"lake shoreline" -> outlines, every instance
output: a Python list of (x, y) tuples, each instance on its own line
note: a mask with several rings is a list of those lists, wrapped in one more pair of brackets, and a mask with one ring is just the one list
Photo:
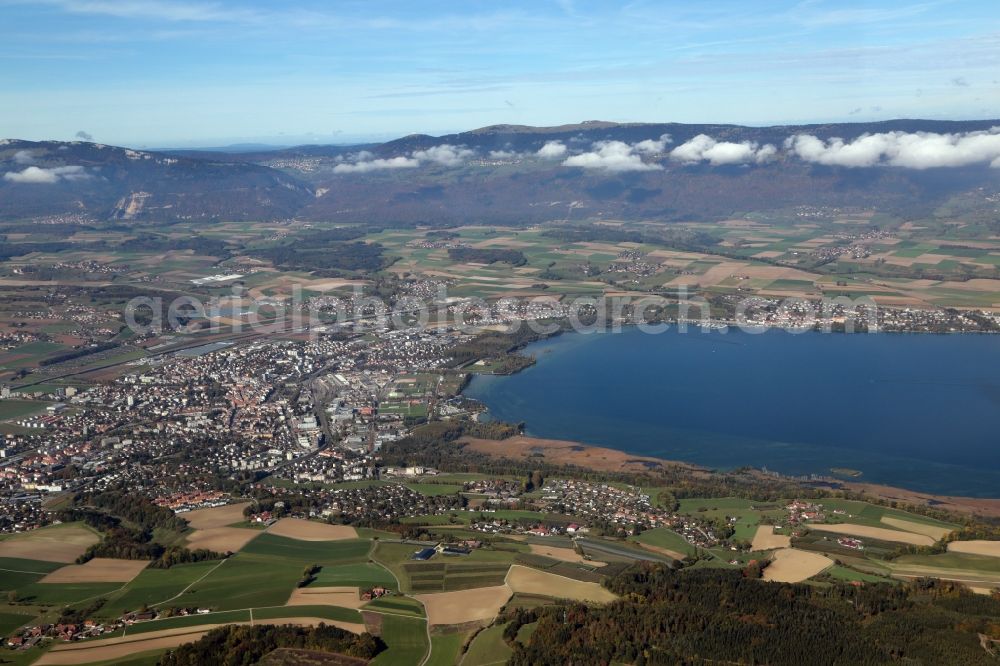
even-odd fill
[[(502, 440), (494, 440), (464, 437), (458, 441), (471, 451), (495, 458), (526, 459), (540, 455), (549, 463), (582, 467), (596, 471), (638, 473), (650, 471), (650, 466), (680, 468), (688, 471), (696, 477), (707, 478), (715, 474), (715, 470), (686, 462), (632, 454), (612, 448), (588, 445), (572, 441), (542, 438), (521, 435)], [(817, 483), (865, 495), (879, 500), (931, 507), (962, 514), (976, 515), (992, 518), (1000, 518), (1000, 498), (986, 498), (939, 495), (886, 485), (843, 480), (831, 477), (817, 479)], [(764, 475), (762, 470), (754, 468), (759, 474)], [(783, 477), (795, 482), (794, 477)]]
[[(820, 480), (847, 488), (853, 487), (866, 488), (871, 492), (889, 499), (910, 498), (905, 501), (925, 504), (954, 505), (964, 512), (987, 511), (1000, 517), (1000, 507), (991, 506), (990, 500), (996, 499), (1000, 503), (1000, 496), (989, 484), (963, 488), (962, 483), (942, 484), (925, 483), (923, 479), (909, 478), (911, 485), (902, 478), (894, 483), (892, 476), (907, 476), (902, 474), (887, 474), (884, 460), (882, 468), (858, 472), (849, 476), (829, 474), (834, 469), (864, 469), (858, 462), (845, 458), (845, 450), (831, 449), (828, 465), (824, 463), (825, 455), (821, 452), (817, 455), (815, 446), (811, 460), (807, 458), (808, 468), (796, 467), (783, 469), (778, 459), (769, 456), (777, 455), (774, 449), (761, 449), (762, 456), (755, 461), (751, 459), (733, 459), (733, 465), (728, 465), (717, 457), (697, 455), (692, 457), (685, 457), (685, 453), (694, 453), (690, 448), (680, 447), (676, 456), (662, 455), (668, 451), (658, 450), (654, 447), (635, 446), (638, 440), (626, 438), (630, 444), (616, 442), (617, 436), (609, 438), (606, 432), (603, 437), (595, 431), (584, 430), (576, 424), (568, 428), (555, 426), (544, 411), (539, 417), (537, 406), (540, 401), (551, 400), (548, 393), (525, 398), (522, 404), (502, 402), (500, 410), (494, 409), (494, 395), (481, 391), (475, 396), (476, 388), (491, 377), (484, 376), (480, 379), (473, 378), (463, 389), (463, 394), (483, 405), (485, 415), (512, 422), (527, 423), (525, 436), (535, 442), (558, 442), (561, 448), (582, 447), (588, 451), (588, 455), (569, 456), (565, 462), (587, 467), (587, 456), (592, 461), (599, 457), (615, 461), (615, 470), (601, 467), (607, 471), (640, 471), (641, 464), (623, 465), (622, 460), (645, 461), (651, 464), (683, 465), (692, 469), (715, 469), (724, 470), (733, 467), (750, 467), (772, 474), (775, 467), (785, 477), (797, 480)], [(591, 362), (590, 355), (600, 354), (602, 348), (585, 350), (581, 353), (571, 351), (579, 348), (573, 342), (561, 343), (562, 339), (569, 337), (561, 334), (571, 331), (559, 331), (554, 335), (519, 346), (518, 351), (549, 344), (570, 345), (568, 353), (573, 353), (578, 364)], [(759, 336), (752, 334), (748, 336), (737, 330), (735, 335), (721, 335), (717, 329), (696, 332), (696, 339), (724, 343), (730, 340), (735, 342), (738, 336), (745, 341)], [(541, 371), (537, 363), (504, 377), (508, 378)], [(909, 334), (905, 336), (917, 339), (944, 336), (944, 333), (935, 333), (930, 336)], [(579, 338), (611, 338), (606, 330), (603, 335), (583, 335)], [(959, 468), (949, 469), (942, 466), (941, 473), (954, 476)], [(673, 421), (667, 417), (661, 419), (660, 424), (666, 427), (673, 426)], [(542, 428), (536, 430), (538, 418), (549, 419)], [(901, 459), (902, 464), (921, 465), (917, 459), (907, 461)], [(622, 326), (621, 332), (636, 329), (634, 325)], [(932, 466), (922, 470), (925, 478)], [(529, 389), (523, 381), (518, 386), (522, 389)], [(523, 457), (518, 449), (513, 457)], [(544, 349), (542, 355), (556, 350)], [(560, 406), (556, 402), (554, 408), (557, 414)], [(965, 488), (973, 494), (961, 493)], [(585, 432), (594, 433), (594, 436), (585, 436)], [(908, 472), (911, 476), (915, 473), (913, 468)], [(674, 330), (674, 335), (683, 335), (678, 331)], [(608, 406), (607, 410), (614, 411), (613, 406)], [(791, 332), (790, 337), (800, 337)], [(889, 450), (885, 453), (890, 456), (893, 451)], [(928, 462), (927, 466), (940, 463)], [(868, 471), (875, 472), (868, 478)], [(549, 402), (541, 402), (548, 408)], [(604, 405), (600, 405), (599, 410), (603, 411)], [(785, 439), (791, 443), (797, 440)], [(550, 449), (556, 445), (548, 444)], [(841, 339), (845, 336), (834, 336)]]

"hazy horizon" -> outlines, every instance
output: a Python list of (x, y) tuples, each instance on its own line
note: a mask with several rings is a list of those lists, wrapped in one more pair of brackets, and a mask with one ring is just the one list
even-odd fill
[(633, 2), (623, 6), (565, 1), (541, 3), (425, 3), (417, 7), (398, 2), (328, 4), (305, 0), (277, 8), (263, 1), (170, 2), (166, 0), (0, 0), (4, 84), (0, 89), (0, 134), (11, 138), (68, 140), (84, 135), (103, 143), (144, 147), (208, 147), (242, 143), (360, 143), (419, 133), (438, 135), (494, 124), (556, 125), (593, 119), (628, 122), (666, 121), (770, 125), (914, 118), (939, 119), (1000, 117), (1000, 45), (990, 2), (951, 2), (779, 1), (760, 8), (729, 0), (698, 8), (682, 3)]

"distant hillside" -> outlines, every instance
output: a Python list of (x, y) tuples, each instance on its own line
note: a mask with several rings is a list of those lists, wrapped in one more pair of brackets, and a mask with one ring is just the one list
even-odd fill
[(0, 145), (0, 169), (5, 175), (0, 180), (0, 218), (16, 218), (67, 213), (86, 213), (98, 219), (270, 219), (292, 216), (313, 197), (313, 190), (300, 180), (276, 170), (252, 164), (190, 158), (82, 142), (35, 142), (7, 140)]
[[(380, 144), (353, 146), (308, 145), (277, 150), (203, 151), (147, 152), (83, 143), (5, 141), (0, 147), (0, 218), (15, 218), (83, 211), (99, 219), (278, 219), (287, 217), (389, 225), (474, 223), (519, 224), (578, 219), (701, 220), (794, 206), (867, 207), (906, 217), (925, 216), (956, 196), (980, 190), (1000, 193), (1000, 168), (990, 168), (991, 152), (944, 145), (958, 159), (912, 165), (892, 152), (907, 140), (998, 142), (988, 131), (1000, 121), (891, 120), (886, 122), (763, 127), (669, 123), (653, 124), (592, 121), (556, 127), (497, 125), (445, 136), (411, 135)], [(812, 143), (795, 146), (788, 141), (797, 135), (808, 135)], [(873, 160), (859, 155), (870, 148), (883, 151)], [(694, 156), (678, 160), (679, 149)], [(918, 149), (908, 159), (923, 159)]]

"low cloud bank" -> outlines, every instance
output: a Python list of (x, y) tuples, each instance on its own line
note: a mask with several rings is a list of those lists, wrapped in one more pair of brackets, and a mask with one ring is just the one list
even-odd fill
[(339, 164), (334, 167), (333, 172), (337, 174), (346, 173), (361, 173), (379, 170), (409, 168), (417, 168), (420, 164), (419, 160), (408, 157), (401, 156), (385, 159), (370, 159), (353, 163), (347, 163)]
[(989, 130), (950, 134), (893, 132), (863, 135), (849, 142), (839, 138), (834, 138), (824, 141), (812, 135), (795, 135), (785, 141), (785, 150), (805, 161), (824, 165), (850, 167), (894, 166), (921, 169), (940, 167), (956, 167), (989, 163), (991, 167), (1000, 168), (1000, 127), (994, 127)]
[(593, 144), (593, 151), (572, 156), (563, 161), (563, 166), (576, 167), (588, 169), (599, 169), (611, 172), (647, 171), (662, 170), (662, 166), (654, 162), (644, 162), (640, 153), (635, 146), (619, 141), (604, 141)]
[(15, 183), (30, 184), (51, 184), (59, 182), (60, 180), (73, 181), (85, 180), (91, 177), (85, 170), (83, 166), (68, 166), (49, 168), (43, 168), (35, 166), (30, 166), (19, 172), (13, 171), (4, 174), (4, 180)]
[(443, 144), (424, 150), (416, 151), (412, 153), (412, 157), (420, 161), (430, 162), (452, 167), (461, 165), (468, 159), (475, 155), (475, 151), (461, 146), (456, 146), (448, 144)]
[(348, 156), (348, 161), (335, 166), (333, 172), (337, 174), (366, 172), (390, 169), (415, 168), (425, 163), (433, 163), (451, 167), (459, 166), (475, 155), (475, 151), (462, 146), (456, 146), (448, 144), (443, 144), (423, 150), (413, 151), (410, 156), (401, 156), (375, 159), (373, 154), (368, 151), (361, 151), (356, 154)]
[[(678, 164), (706, 163), (713, 166), (763, 164), (783, 156), (789, 158), (796, 157), (806, 162), (841, 167), (889, 166), (919, 169), (987, 164), (1000, 169), (1000, 126), (989, 130), (953, 134), (893, 132), (863, 135), (851, 141), (835, 138), (824, 140), (805, 133), (788, 137), (779, 148), (769, 143), (720, 141), (703, 133), (671, 149), (672, 137), (667, 134), (629, 144), (618, 140), (591, 142), (589, 150), (571, 149), (563, 141), (549, 140), (533, 154), (536, 158), (546, 160), (559, 159), (563, 166), (607, 171), (613, 173), (663, 170), (665, 159)], [(364, 151), (345, 157), (334, 169), (334, 173), (354, 173), (388, 169), (415, 168), (429, 163), (456, 168), (475, 156), (477, 151), (463, 146), (442, 144), (396, 157), (376, 159), (372, 153)], [(26, 171), (18, 174), (8, 173), (5, 178), (22, 182), (56, 182), (50, 178), (59, 175)], [(521, 154), (511, 150), (493, 150), (487, 154), (492, 160), (530, 158), (531, 153)], [(32, 157), (29, 151), (21, 151), (14, 160), (28, 165)]]
[(553, 159), (560, 158), (566, 154), (567, 148), (561, 141), (550, 141), (545, 144), (537, 151), (536, 155), (543, 159)]
[(704, 134), (700, 134), (672, 150), (670, 156), (672, 160), (687, 164), (707, 162), (714, 166), (756, 163), (762, 163), (768, 161), (776, 155), (777, 151), (776, 147), (770, 144), (760, 145), (755, 142), (720, 142)]

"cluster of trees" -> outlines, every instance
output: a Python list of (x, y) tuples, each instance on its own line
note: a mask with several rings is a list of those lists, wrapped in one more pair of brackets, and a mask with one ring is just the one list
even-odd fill
[(519, 250), (486, 248), (459, 247), (448, 249), (449, 258), (456, 262), (488, 264), (499, 263), (506, 263), (516, 267), (522, 266), (527, 263), (527, 257)]
[(120, 490), (111, 490), (94, 494), (77, 494), (74, 498), (74, 508), (60, 513), (59, 518), (65, 522), (82, 521), (104, 534), (104, 538), (98, 543), (90, 546), (76, 561), (81, 564), (98, 557), (140, 560), (153, 560), (150, 568), (169, 568), (176, 564), (222, 559), (225, 555), (206, 549), (191, 550), (180, 546), (166, 547), (154, 539), (154, 530), (177, 533), (187, 529), (188, 522), (174, 514), (172, 510), (156, 505), (146, 497)]
[(521, 326), (510, 332), (490, 331), (479, 335), (452, 348), (450, 354), (454, 360), (453, 365), (460, 366), (484, 358), (500, 359), (531, 343), (538, 341), (559, 333), (569, 328), (568, 322), (562, 321), (547, 322), (557, 327), (555, 333), (550, 334), (540, 333), (527, 326)]
[[(926, 663), (980, 663), (984, 655), (976, 633), (997, 634), (1000, 630), (994, 621), (1000, 611), (1000, 599), (978, 598), (962, 586), (926, 580), (906, 585), (878, 584), (858, 587), (844, 584), (822, 587), (799, 584), (765, 583), (744, 571), (702, 568), (684, 569), (649, 563), (637, 565), (607, 580), (605, 585), (623, 599), (600, 608), (576, 604), (511, 612), (501, 620), (509, 621), (504, 635), (514, 650), (511, 665), (583, 663), (671, 664), (682, 663), (750, 663), (793, 664), (876, 663), (917, 660)], [(526, 646), (513, 640), (523, 624), (538, 623)]]
[(178, 564), (182, 564), (213, 560), (223, 559), (225, 555), (218, 552), (203, 548), (193, 549), (177, 546), (171, 546), (166, 548), (162, 554), (153, 561), (149, 568), (159, 568), (166, 569)]
[(107, 600), (103, 597), (100, 597), (83, 606), (75, 607), (65, 607), (61, 612), (57, 623), (63, 624), (82, 624), (85, 620), (94, 616), (105, 604)]
[(316, 580), (316, 574), (320, 572), (322, 568), (322, 566), (318, 564), (312, 564), (305, 567), (301, 578), (297, 583), (297, 587), (302, 588), (307, 586)]
[(300, 627), (288, 625), (276, 626), (263, 625), (247, 626), (228, 625), (213, 630), (197, 641), (183, 645), (166, 654), (159, 662), (161, 666), (188, 666), (192, 664), (216, 664), (220, 666), (240, 666), (258, 663), (265, 655), (279, 648), (299, 649), (341, 654), (365, 660), (371, 659), (385, 648), (382, 641), (368, 633), (356, 635), (336, 627), (322, 624), (315, 627)]
[(188, 525), (187, 521), (175, 514), (171, 509), (157, 505), (144, 496), (120, 490), (114, 490), (88, 495), (77, 495), (74, 499), (74, 504), (78, 506), (86, 506), (102, 509), (112, 515), (150, 530), (160, 528), (179, 531), (186, 529)]
[(275, 266), (288, 270), (316, 271), (319, 275), (337, 275), (343, 272), (373, 272), (388, 266), (391, 262), (383, 256), (383, 246), (377, 243), (351, 242), (331, 243), (318, 246), (281, 246), (248, 250), (249, 254), (272, 262)]

